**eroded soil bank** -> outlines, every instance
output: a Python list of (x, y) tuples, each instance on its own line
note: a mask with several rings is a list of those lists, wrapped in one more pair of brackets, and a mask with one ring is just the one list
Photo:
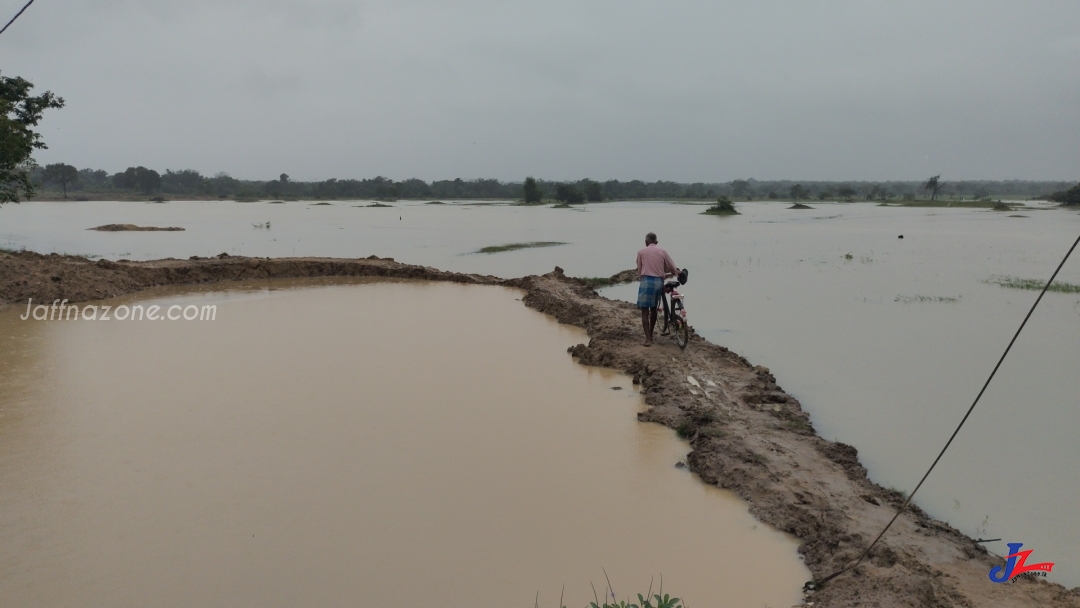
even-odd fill
[[(43, 304), (59, 299), (77, 302), (119, 295), (155, 286), (276, 277), (378, 276), (514, 286), (525, 290), (524, 304), (586, 330), (591, 340), (570, 350), (582, 363), (617, 369), (631, 374), (643, 387), (649, 409), (639, 417), (675, 428), (691, 440), (690, 468), (706, 482), (733, 490), (749, 503), (752, 515), (799, 538), (807, 566), (818, 579), (842, 567), (861, 552), (898, 508), (902, 497), (869, 481), (853, 447), (819, 438), (797, 400), (783, 391), (767, 368), (756, 367), (737, 354), (695, 336), (685, 352), (663, 339), (650, 349), (640, 346), (639, 315), (631, 304), (604, 299), (582, 282), (564, 276), (560, 268), (546, 275), (504, 280), (494, 277), (452, 273), (380, 259), (252, 258), (223, 257), (206, 259), (117, 262), (23, 252), (0, 255), (0, 303), (24, 305), (29, 297)], [(816, 606), (1057, 606), (1080, 607), (1080, 591), (1041, 581), (1021, 580), (1008, 584), (993, 584), (987, 576), (992, 567), (1003, 563), (963, 534), (915, 509), (900, 518), (867, 561), (806, 598)]]

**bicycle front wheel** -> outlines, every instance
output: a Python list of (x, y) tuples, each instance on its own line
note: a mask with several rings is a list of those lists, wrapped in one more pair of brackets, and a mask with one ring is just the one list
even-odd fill
[(689, 331), (688, 324), (680, 318), (675, 319), (675, 335), (677, 343), (680, 349), (685, 349), (689, 341)]
[(669, 315), (668, 303), (666, 295), (662, 293), (660, 297), (661, 305), (659, 313), (661, 317), (660, 321), (661, 323), (661, 334), (667, 334), (670, 314)]

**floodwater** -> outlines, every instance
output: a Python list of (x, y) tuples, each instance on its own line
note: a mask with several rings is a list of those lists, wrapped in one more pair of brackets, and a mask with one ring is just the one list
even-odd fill
[[(904, 208), (859, 204), (810, 203), (814, 210), (790, 210), (787, 203), (739, 204), (742, 216), (704, 217), (699, 206), (658, 203), (616, 203), (586, 206), (583, 210), (534, 207), (398, 203), (387, 209), (366, 209), (335, 201), (333, 205), (245, 203), (32, 203), (0, 209), (0, 246), (139, 259), (215, 254), (365, 256), (374, 254), (445, 269), (510, 277), (550, 271), (557, 264), (573, 276), (606, 276), (630, 267), (646, 231), (655, 231), (677, 263), (692, 270), (685, 291), (691, 325), (702, 335), (772, 369), (783, 388), (799, 398), (821, 435), (855, 445), (875, 482), (911, 491), (962, 417), (1038, 294), (987, 283), (996, 275), (1046, 280), (1080, 231), (1080, 213), (1060, 208), (1001, 212), (968, 208)], [(915, 500), (921, 507), (973, 537), (1003, 539), (986, 547), (1002, 555), (1008, 542), (1022, 542), (1038, 560), (1056, 562), (1049, 580), (1080, 586), (1080, 530), (1075, 509), (1080, 502), (1080, 374), (1080, 293), (1048, 293), (968, 422)], [(98, 233), (84, 229), (106, 223), (184, 226), (186, 233)], [(529, 241), (563, 241), (566, 245), (488, 255), (471, 253), (484, 246)], [(1080, 252), (1064, 268), (1058, 280), (1080, 285)], [(634, 285), (605, 289), (606, 296), (633, 300)], [(270, 220), (270, 230), (251, 226)]]
[(529, 606), (556, 606), (564, 585), (566, 606), (583, 606), (606, 588), (605, 569), (620, 600), (647, 591), (651, 577), (695, 606), (790, 606), (810, 574), (799, 560), (793, 539), (757, 523), (734, 494), (709, 487), (675, 465), (689, 449), (667, 428), (635, 421), (644, 401), (625, 375), (575, 364), (565, 350), (586, 336), (520, 304), (520, 292), (502, 288), (397, 281), (319, 280), (158, 289), (107, 303), (218, 306), (214, 321), (23, 321), (13, 306), (0, 315), (0, 606), (295, 606), (299, 605), (454, 606)]

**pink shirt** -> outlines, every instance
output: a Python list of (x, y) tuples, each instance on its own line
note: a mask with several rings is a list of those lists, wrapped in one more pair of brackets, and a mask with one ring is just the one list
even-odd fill
[(637, 253), (637, 269), (639, 277), (650, 276), (663, 278), (666, 273), (676, 274), (678, 270), (669, 254), (665, 250), (654, 244), (650, 244)]

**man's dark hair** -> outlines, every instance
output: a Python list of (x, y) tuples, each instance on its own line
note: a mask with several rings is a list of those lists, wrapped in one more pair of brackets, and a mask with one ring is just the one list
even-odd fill
[(646, 243), (649, 244), (654, 244), (658, 243), (658, 241), (655, 233), (651, 232), (649, 232), (646, 236)]

